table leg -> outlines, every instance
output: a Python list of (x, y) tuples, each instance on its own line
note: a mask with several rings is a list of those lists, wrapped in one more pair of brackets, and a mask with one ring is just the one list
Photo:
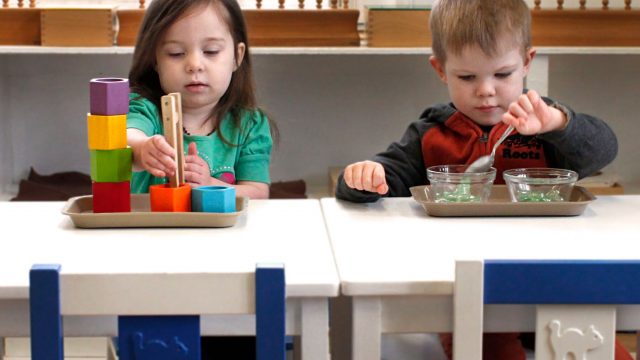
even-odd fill
[(482, 357), (483, 319), (483, 273), (484, 265), (482, 261), (476, 261), (470, 260), (466, 261), (458, 260), (456, 264), (454, 291), (454, 313), (453, 352), (454, 360), (480, 360)]
[(381, 308), (380, 299), (375, 297), (354, 297), (353, 302), (353, 318), (352, 341), (352, 352), (354, 360), (376, 360), (381, 358)]
[(301, 330), (302, 360), (326, 360), (330, 359), (329, 348), (329, 323), (328, 298), (307, 298), (302, 301), (301, 318)]

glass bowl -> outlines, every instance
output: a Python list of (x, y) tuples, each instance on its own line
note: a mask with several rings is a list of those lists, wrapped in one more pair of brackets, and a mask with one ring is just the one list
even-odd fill
[(549, 168), (518, 168), (504, 171), (503, 176), (511, 198), (512, 202), (556, 202), (569, 201), (573, 187), (578, 178), (578, 174), (572, 170)]
[(430, 185), (431, 196), (436, 203), (463, 202), (483, 202), (487, 200), (490, 194), (492, 185), (496, 175), (496, 169), (492, 167), (486, 172), (464, 173), (468, 165), (439, 165), (427, 168), (427, 175)]

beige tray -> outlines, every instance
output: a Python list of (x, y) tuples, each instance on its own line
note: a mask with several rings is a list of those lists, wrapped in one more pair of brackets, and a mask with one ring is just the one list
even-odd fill
[(182, 212), (150, 212), (149, 194), (132, 194), (131, 199), (131, 212), (111, 213), (92, 213), (92, 195), (74, 197), (69, 199), (62, 211), (64, 215), (69, 215), (75, 226), (81, 228), (117, 228), (140, 227), (230, 227), (234, 225), (237, 219), (246, 209), (248, 205), (248, 197), (236, 197), (236, 212), (226, 213)]
[(511, 202), (506, 185), (494, 185), (489, 198), (487, 202), (465, 203), (434, 203), (429, 186), (418, 186), (410, 188), (413, 198), (422, 205), (428, 215), (441, 217), (497, 216), (574, 216), (582, 214), (589, 203), (597, 198), (584, 188), (579, 186), (574, 186), (569, 202)]

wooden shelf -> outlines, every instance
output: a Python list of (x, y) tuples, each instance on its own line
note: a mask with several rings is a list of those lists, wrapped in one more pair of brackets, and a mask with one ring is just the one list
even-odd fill
[(98, 54), (133, 54), (133, 47), (59, 47), (37, 46), (0, 46), (0, 54), (16, 55), (27, 54), (34, 54), (47, 55), (51, 54), (74, 55), (81, 55), (85, 54), (89, 55)]
[(301, 10), (268, 10), (243, 10), (246, 21), (249, 40), (251, 44), (262, 46), (358, 46), (360, 42), (357, 26), (359, 11), (351, 9)]
[[(432, 53), (431, 48), (425, 47), (381, 48), (373, 48), (363, 46), (359, 47), (252, 47), (251, 52), (255, 55), (428, 55)], [(47, 54), (78, 55), (109, 54), (116, 55), (133, 53), (133, 47), (57, 47), (35, 46), (0, 46), (0, 55), (5, 54), (9, 55), (32, 54), (49, 55)], [(543, 55), (640, 55), (640, 47), (536, 47), (538, 54)]]
[(626, 46), (640, 46), (640, 11), (636, 10), (610, 9), (606, 10), (594, 9), (579, 10), (575, 9), (569, 10), (542, 9), (532, 11), (532, 43), (548, 46), (564, 46), (570, 44), (574, 46), (603, 46), (607, 45)]
[[(0, 8), (0, 44), (33, 45), (39, 44), (58, 45), (84, 45), (107, 46), (114, 44), (122, 46), (134, 46), (145, 13), (145, 9), (127, 9), (83, 7), (70, 8), (45, 7), (41, 8)], [(251, 44), (266, 46), (357, 46), (360, 42), (358, 27), (359, 11), (354, 9), (282, 9), (274, 10), (264, 9), (258, 10), (244, 9), (243, 13), (246, 20), (248, 36)], [(74, 22), (68, 19), (81, 19)]]
[[(565, 10), (550, 9), (532, 10), (531, 36), (533, 44), (539, 46), (640, 46), (640, 10), (627, 10), (610, 8), (605, 10), (599, 9)], [(431, 46), (431, 36), (428, 24), (431, 11), (427, 9), (411, 8), (384, 8), (370, 7), (368, 11), (367, 36), (370, 46)]]

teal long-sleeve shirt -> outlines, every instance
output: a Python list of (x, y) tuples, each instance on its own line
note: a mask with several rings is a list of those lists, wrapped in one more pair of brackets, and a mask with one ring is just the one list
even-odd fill
[[(185, 155), (189, 144), (195, 142), (198, 150), (198, 155), (207, 162), (211, 171), (211, 176), (234, 185), (238, 181), (252, 181), (270, 184), (269, 170), (272, 141), (268, 119), (260, 110), (249, 110), (242, 113), (239, 129), (230, 114), (226, 114), (218, 129), (211, 134), (206, 136), (183, 134)], [(129, 111), (127, 118), (127, 127), (138, 129), (148, 136), (163, 135), (162, 123), (158, 109), (151, 101), (136, 94), (130, 94)], [(145, 171), (132, 173), (131, 186), (131, 193), (147, 193), (150, 185), (166, 183), (166, 178), (158, 178)], [(232, 145), (224, 142), (218, 134), (219, 130)]]

